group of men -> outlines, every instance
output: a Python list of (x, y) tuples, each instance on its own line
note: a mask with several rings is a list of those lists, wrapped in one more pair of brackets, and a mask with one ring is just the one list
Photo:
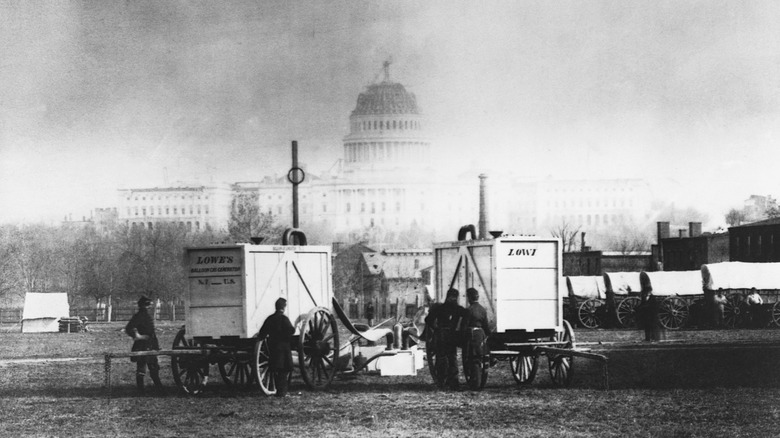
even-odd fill
[(450, 288), (443, 303), (432, 305), (425, 320), (425, 330), (432, 334), (435, 346), (434, 353), (436, 358), (435, 365), (436, 383), (438, 387), (459, 390), (459, 384), (457, 358), (457, 348), (464, 345), (468, 340), (472, 339), (472, 334), (476, 331), (483, 340), (491, 333), (486, 309), (479, 303), (479, 292), (473, 288), (468, 288), (466, 292), (469, 308), (464, 308), (458, 304), (460, 293), (457, 289)]

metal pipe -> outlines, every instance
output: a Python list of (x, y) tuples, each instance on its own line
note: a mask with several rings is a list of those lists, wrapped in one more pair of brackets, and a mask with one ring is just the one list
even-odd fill
[[(298, 184), (293, 183), (292, 202), (292, 210), (293, 222), (292, 227), (297, 229), (299, 226), (298, 203)], [(298, 146), (297, 141), (292, 141), (292, 168), (297, 170), (298, 166)]]
[(478, 234), (478, 239), (486, 239), (489, 224), (487, 208), (487, 201), (486, 184), (487, 174), (480, 174), (479, 177), (480, 181), (479, 198), (479, 211)]

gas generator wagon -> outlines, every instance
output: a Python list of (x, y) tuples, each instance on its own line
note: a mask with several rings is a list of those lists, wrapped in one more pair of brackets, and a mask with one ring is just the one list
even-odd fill
[[(449, 289), (454, 288), (460, 292), (460, 302), (465, 303), (466, 290), (473, 287), (479, 292), (480, 302), (488, 312), (488, 319), (496, 324), (488, 342), (488, 352), (480, 358), (469, 357), (468, 353), (463, 355), (464, 374), (471, 387), (483, 387), (490, 367), (499, 361), (508, 360), (515, 380), (519, 385), (533, 382), (537, 372), (539, 356), (546, 354), (551, 377), (555, 385), (568, 385), (571, 381), (572, 354), (563, 354), (574, 349), (574, 332), (563, 316), (562, 247), (559, 239), (522, 236), (499, 235), (491, 239), (474, 240), (474, 226), (464, 226), (459, 233), (458, 241), (434, 245), (435, 291), (437, 301), (443, 302)], [(425, 345), (430, 369), (435, 378), (435, 352), (429, 343)], [(435, 336), (429, 332), (428, 342), (435, 342)], [(472, 240), (465, 240), (470, 232)]]
[(210, 365), (216, 365), (224, 382), (230, 385), (259, 385), (264, 393), (273, 394), (276, 390), (268, 365), (268, 348), (265, 341), (256, 337), (266, 317), (274, 312), (276, 300), (281, 297), (287, 299), (287, 313), (296, 328), (293, 355), (304, 381), (310, 388), (317, 389), (327, 386), (335, 374), (339, 351), (339, 342), (336, 320), (329, 309), (333, 296), (331, 281), (331, 249), (325, 246), (305, 246), (305, 236), (303, 246), (295, 245), (275, 245), (235, 244), (190, 248), (186, 250), (188, 289), (185, 302), (186, 326), (175, 336), (173, 350), (196, 350), (203, 354), (173, 355), (171, 361), (174, 380), (184, 392), (195, 394), (200, 393), (208, 381)]

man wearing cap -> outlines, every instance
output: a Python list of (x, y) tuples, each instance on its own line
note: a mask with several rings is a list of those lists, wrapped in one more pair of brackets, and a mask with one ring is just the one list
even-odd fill
[(461, 341), (462, 328), (466, 317), (466, 310), (458, 304), (459, 294), (458, 289), (450, 288), (447, 293), (444, 303), (432, 306), (425, 320), (427, 329), (432, 328), (435, 342), (436, 372), (436, 383), (439, 388), (446, 387), (453, 390), (457, 390), (459, 386), (457, 358), (457, 348)]
[[(138, 301), (138, 311), (127, 324), (125, 328), (126, 334), (135, 340), (130, 351), (142, 351), (159, 350), (159, 345), (155, 329), (154, 321), (152, 317), (149, 313), (149, 309), (152, 305), (152, 300), (143, 295)], [(136, 362), (136, 382), (139, 392), (144, 392), (144, 382), (145, 372), (148, 367), (150, 376), (154, 384), (158, 391), (162, 391), (162, 384), (159, 377), (159, 364), (157, 356), (142, 356), (138, 357), (132, 357), (131, 361)]]
[(468, 328), (481, 328), (484, 332), (485, 336), (489, 336), (491, 332), (489, 325), (487, 312), (485, 308), (478, 302), (479, 298), (479, 292), (474, 288), (467, 288), (467, 299), (469, 303), (469, 306), (467, 310), (468, 316), (466, 326)]
[(257, 336), (262, 339), (267, 337), (270, 357), (269, 358), (269, 370), (273, 372), (276, 390), (276, 396), (283, 397), (287, 396), (288, 382), (288, 374), (293, 370), (292, 353), (291, 349), (292, 337), (295, 330), (288, 317), (284, 314), (287, 301), (283, 298), (279, 298), (275, 303), (276, 311), (265, 320)]

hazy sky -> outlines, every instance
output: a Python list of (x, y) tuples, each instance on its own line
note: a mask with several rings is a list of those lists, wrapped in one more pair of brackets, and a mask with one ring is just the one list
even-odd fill
[(79, 218), (93, 208), (114, 206), (117, 187), (161, 186), (168, 181), (243, 181), (284, 174), (290, 165), (290, 140), (299, 141), (300, 157), (312, 173), (329, 168), (341, 154), (341, 141), (348, 131), (348, 117), (365, 85), (381, 79), (381, 63), (392, 55), (391, 78), (414, 92), (434, 131), (446, 167), (476, 166), (488, 172), (508, 169), (533, 177), (636, 177), (673, 183), (657, 190), (715, 215), (740, 204), (749, 194), (780, 194), (780, 1), (654, 1), (307, 1), (61, 1), (39, 2), (0, 0), (0, 221), (61, 219), (68, 212)]

